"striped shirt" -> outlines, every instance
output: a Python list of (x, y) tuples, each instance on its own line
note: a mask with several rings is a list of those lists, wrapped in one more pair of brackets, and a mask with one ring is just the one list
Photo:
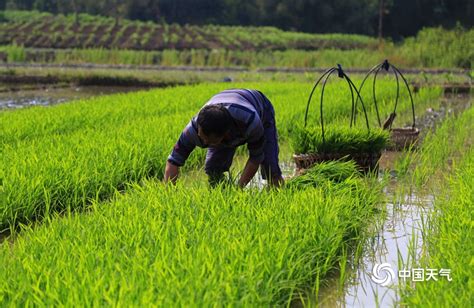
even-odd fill
[[(229, 112), (233, 120), (231, 124), (230, 137), (217, 147), (229, 147), (233, 148), (246, 143), (249, 153), (250, 159), (255, 163), (260, 164), (264, 159), (264, 125), (268, 119), (265, 111), (266, 107), (269, 103), (259, 91), (244, 89), (231, 89), (219, 93), (211, 98), (205, 105), (222, 104)], [(168, 161), (178, 166), (182, 166), (196, 146), (203, 148), (207, 147), (198, 136), (197, 114), (191, 120), (183, 130), (168, 159)]]

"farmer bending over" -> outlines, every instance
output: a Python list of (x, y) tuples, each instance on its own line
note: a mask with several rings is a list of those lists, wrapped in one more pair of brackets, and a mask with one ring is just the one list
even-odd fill
[(163, 180), (175, 182), (179, 174), (179, 168), (184, 165), (185, 161), (196, 146), (208, 149), (205, 164), (205, 171), (209, 178), (209, 182), (212, 187), (224, 179), (224, 172), (229, 170), (237, 147), (246, 143), (249, 153), (249, 157), (238, 183), (239, 187), (245, 187), (254, 176), (260, 165), (263, 178), (268, 180), (270, 185), (279, 186), (284, 182), (278, 163), (279, 148), (278, 144), (274, 110), (272, 104), (260, 91), (245, 89), (231, 89), (219, 93), (210, 99), (184, 129), (168, 158)]

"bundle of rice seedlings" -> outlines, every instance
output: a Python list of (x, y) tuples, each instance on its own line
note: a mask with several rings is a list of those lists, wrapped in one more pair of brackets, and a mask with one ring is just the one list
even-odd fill
[(293, 135), (293, 147), (296, 154), (323, 153), (337, 153), (344, 154), (367, 153), (377, 153), (383, 150), (386, 146), (389, 140), (389, 133), (380, 129), (373, 129), (369, 131), (368, 130), (336, 126), (326, 128), (323, 142), (321, 129), (319, 127), (307, 128), (300, 127), (294, 130)]
[(354, 161), (351, 160), (347, 161), (326, 161), (315, 165), (309, 169), (305, 170), (302, 174), (286, 181), (287, 187), (300, 189), (301, 188), (318, 186), (328, 181), (336, 183), (340, 183), (356, 177), (360, 176), (357, 165)]

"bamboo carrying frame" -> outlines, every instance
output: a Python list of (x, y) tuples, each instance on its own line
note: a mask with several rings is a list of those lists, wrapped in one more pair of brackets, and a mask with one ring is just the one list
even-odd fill
[[(331, 160), (346, 160), (351, 159), (355, 161), (362, 171), (367, 172), (377, 169), (378, 161), (381, 156), (381, 151), (377, 152), (339, 153), (316, 153), (294, 154), (293, 157), (298, 170), (309, 168), (315, 164)], [(311, 92), (307, 103), (304, 121), (304, 127), (306, 127), (307, 123), (309, 108), (313, 94), (320, 82), (324, 79), (322, 86), (320, 101), (320, 121), (323, 144), (325, 141), (325, 136), (323, 110), (323, 102), (324, 92), (327, 81), (332, 74), (336, 72), (338, 73), (338, 77), (346, 80), (350, 89), (352, 101), (352, 106), (350, 126), (351, 128), (355, 123), (355, 114), (356, 104), (354, 100), (354, 90), (356, 93), (358, 98), (357, 102), (360, 98), (366, 121), (367, 130), (370, 131), (368, 116), (363, 102), (359, 92), (352, 81), (344, 72), (340, 64), (337, 65), (339, 66), (328, 69), (316, 82)]]
[[(373, 67), (367, 74), (363, 80), (359, 89), (359, 94), (361, 91), (366, 81), (373, 72), (374, 75), (372, 87), (374, 107), (375, 107), (378, 122), (380, 127), (382, 127), (376, 96), (376, 80), (379, 72), (383, 69), (388, 72), (391, 68), (395, 77), (397, 86), (395, 103), (393, 113), (396, 113), (400, 92), (400, 88), (399, 75), (402, 79), (408, 92), (410, 98), (412, 113), (412, 125), (408, 127), (398, 128), (391, 128), (392, 124), (389, 125), (390, 135), (390, 142), (387, 149), (392, 150), (402, 150), (416, 145), (420, 132), (415, 123), (415, 109), (412, 94), (408, 84), (405, 78), (398, 68), (386, 60), (383, 62)], [(355, 102), (357, 107), (358, 98)]]

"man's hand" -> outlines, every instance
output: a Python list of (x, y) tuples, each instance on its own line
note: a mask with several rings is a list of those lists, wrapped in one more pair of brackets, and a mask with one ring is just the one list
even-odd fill
[(284, 185), (284, 180), (282, 176), (275, 176), (277, 177), (273, 177), (269, 179), (268, 178), (268, 183), (270, 187), (280, 188), (281, 187)]
[(179, 167), (167, 161), (166, 168), (165, 166), (164, 181), (165, 183), (171, 181), (173, 184), (177, 182), (176, 181), (179, 175)]
[(258, 170), (259, 166), (260, 165), (253, 162), (249, 159), (246, 164), (245, 168), (243, 169), (242, 174), (238, 182), (238, 186), (242, 188), (244, 188), (250, 181), (254, 176)]

